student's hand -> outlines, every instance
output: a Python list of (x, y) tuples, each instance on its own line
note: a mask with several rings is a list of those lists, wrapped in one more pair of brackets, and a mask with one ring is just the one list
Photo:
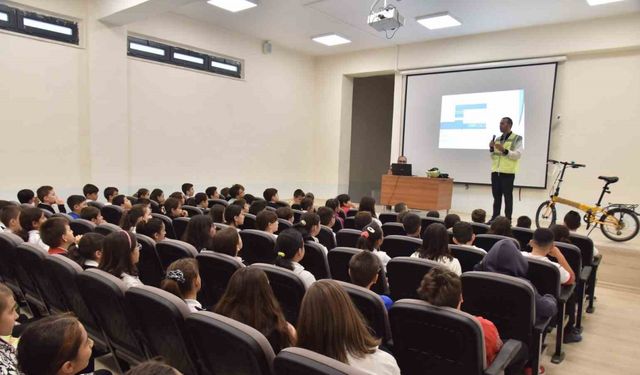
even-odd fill
[(504, 150), (504, 148), (502, 144), (498, 143), (497, 142), (494, 146), (494, 148), (500, 152), (503, 152)]
[(78, 244), (82, 237), (82, 235), (78, 235), (74, 237), (74, 243)]
[(188, 216), (188, 212), (184, 210), (182, 210), (181, 215), (181, 217), (186, 217)]
[(56, 197), (56, 204), (59, 205), (63, 205), (65, 203), (63, 199), (57, 196)]
[(553, 246), (549, 253), (549, 256), (553, 257), (557, 259), (559, 259), (559, 255), (558, 255), (559, 253), (561, 257), (562, 255), (558, 247), (554, 246)]

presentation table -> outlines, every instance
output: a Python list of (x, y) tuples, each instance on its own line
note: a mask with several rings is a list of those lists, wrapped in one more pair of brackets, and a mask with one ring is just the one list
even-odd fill
[(432, 210), (449, 210), (451, 206), (453, 186), (453, 179), (435, 178), (412, 176), (398, 176), (386, 174), (388, 175), (382, 175), (381, 188), (381, 200), (380, 204), (390, 206), (400, 202), (405, 202), (410, 209)]

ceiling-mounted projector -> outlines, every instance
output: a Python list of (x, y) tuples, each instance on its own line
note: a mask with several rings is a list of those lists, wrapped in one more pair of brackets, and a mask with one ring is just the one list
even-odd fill
[(387, 5), (387, 1), (385, 0), (382, 8), (375, 9), (376, 6), (381, 0), (376, 0), (371, 7), (370, 13), (367, 20), (369, 25), (378, 31), (393, 31), (404, 25), (404, 17), (400, 15), (397, 8), (392, 5)]

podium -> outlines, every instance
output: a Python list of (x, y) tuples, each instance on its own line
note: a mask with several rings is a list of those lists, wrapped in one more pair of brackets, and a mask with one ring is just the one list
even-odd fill
[(406, 203), (408, 207), (413, 209), (430, 210), (449, 210), (451, 206), (453, 186), (453, 179), (434, 178), (411, 176), (382, 175), (381, 188), (381, 199), (380, 204), (390, 206), (400, 202)]

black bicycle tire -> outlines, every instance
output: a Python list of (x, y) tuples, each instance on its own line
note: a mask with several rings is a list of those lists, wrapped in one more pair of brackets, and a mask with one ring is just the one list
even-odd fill
[(628, 241), (636, 237), (640, 230), (640, 221), (637, 214), (632, 210), (625, 208), (618, 207), (611, 210), (607, 211), (607, 214), (603, 215), (600, 219), (601, 222), (606, 219), (606, 216), (616, 212), (623, 212), (632, 217), (636, 224), (635, 232), (631, 235), (623, 238), (614, 237), (609, 234), (605, 229), (602, 223), (600, 223), (600, 228), (604, 236), (613, 241), (618, 242), (623, 242)]
[(551, 205), (552, 213), (551, 225), (555, 224), (557, 219), (557, 214), (555, 206), (551, 201), (547, 200), (539, 205), (538, 210), (537, 208), (535, 219), (536, 227), (540, 229), (540, 222), (539, 218), (541, 213), (541, 210), (545, 207), (549, 205)]

